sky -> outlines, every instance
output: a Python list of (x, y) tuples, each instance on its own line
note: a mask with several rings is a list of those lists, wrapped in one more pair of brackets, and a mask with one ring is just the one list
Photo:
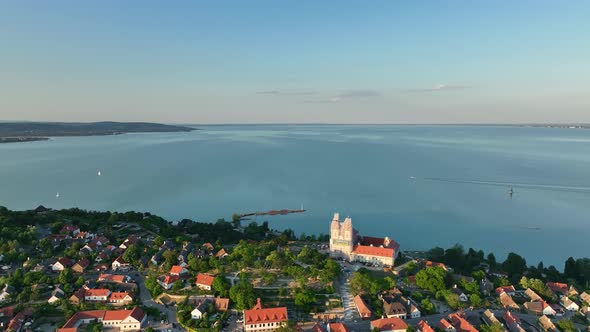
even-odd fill
[(590, 123), (590, 1), (501, 0), (497, 1), (341, 0), (153, 1), (147, 0), (55, 1), (22, 1), (0, 1), (0, 120), (79, 121), (149, 121), (171, 123), (539, 123), (547, 122)]

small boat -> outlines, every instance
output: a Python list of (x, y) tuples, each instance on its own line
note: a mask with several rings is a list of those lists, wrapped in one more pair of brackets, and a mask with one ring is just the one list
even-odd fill
[(98, 171), (97, 175), (100, 176), (101, 176), (101, 171)]
[(59, 192), (56, 193), (56, 198), (59, 198), (60, 196)]
[(415, 179), (415, 177), (414, 176), (410, 176), (410, 179)]
[(513, 196), (514, 192), (513, 188), (511, 186), (508, 192), (508, 194), (511, 198)]

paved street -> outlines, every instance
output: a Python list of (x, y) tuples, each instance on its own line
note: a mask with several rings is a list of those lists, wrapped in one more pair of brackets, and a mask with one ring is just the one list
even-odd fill
[[(174, 331), (185, 331), (185, 329), (179, 327), (176, 317), (176, 307), (169, 307), (155, 302), (151, 296), (151, 295), (145, 286), (145, 276), (139, 273), (132, 273), (133, 277), (136, 279), (140, 289), (140, 298), (144, 306), (156, 308), (165, 315), (168, 319), (168, 323), (162, 324), (159, 322), (154, 322), (151, 326), (155, 329), (164, 329)], [(173, 324), (176, 324), (177, 328), (172, 328)]]

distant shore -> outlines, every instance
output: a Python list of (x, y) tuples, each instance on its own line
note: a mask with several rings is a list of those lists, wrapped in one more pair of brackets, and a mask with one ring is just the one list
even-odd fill
[(47, 140), (51, 137), (78, 136), (99, 136), (116, 135), (130, 133), (171, 132), (189, 132), (198, 129), (190, 127), (154, 123), (134, 122), (125, 123), (119, 122), (70, 123), (53, 122), (0, 122), (0, 143), (10, 143), (27, 142)]

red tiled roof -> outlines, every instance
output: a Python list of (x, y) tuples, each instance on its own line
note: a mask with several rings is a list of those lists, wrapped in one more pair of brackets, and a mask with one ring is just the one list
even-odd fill
[(564, 283), (554, 282), (547, 282), (546, 285), (548, 288), (555, 292), (564, 293), (562, 294), (567, 294), (568, 290), (568, 285)]
[(387, 248), (375, 247), (361, 245), (357, 245), (353, 248), (353, 252), (357, 254), (364, 255), (372, 256), (387, 257), (393, 257), (395, 254), (395, 250), (391, 248)]
[(214, 276), (209, 275), (207, 274), (199, 273), (197, 276), (196, 280), (196, 284), (198, 285), (202, 285), (211, 286), (214, 279)]
[(443, 270), (448, 271), (448, 269), (446, 265), (442, 263), (438, 262), (434, 262), (429, 260), (427, 261), (425, 261), (425, 267), (441, 267)]
[(173, 265), (170, 271), (170, 274), (175, 274), (179, 275), (183, 270), (184, 269), (183, 267), (178, 265), (174, 265), (174, 267)]
[(426, 321), (422, 320), (416, 325), (417, 329), (421, 332), (434, 332), (434, 328), (433, 330)]
[(342, 323), (329, 323), (329, 328), (330, 332), (347, 332), (349, 331), (347, 327)]
[(224, 248), (220, 249), (216, 254), (215, 257), (220, 258), (224, 256), (228, 255)]
[(77, 263), (80, 267), (84, 268), (88, 267), (90, 263), (88, 259), (84, 258), (82, 259), (80, 259)]
[(407, 329), (407, 325), (402, 319), (395, 317), (391, 317), (393, 318), (385, 318), (371, 321), (371, 327), (376, 328), (381, 331), (390, 331), (401, 330), (405, 331)]
[(516, 316), (513, 315), (510, 311), (506, 311), (503, 315), (503, 318), (505, 322), (506, 322), (508, 326), (517, 325), (515, 324), (520, 324), (520, 319)]
[(362, 318), (370, 318), (372, 315), (372, 311), (368, 308), (363, 300), (360, 296), (361, 295), (358, 295), (354, 297), (354, 302)]
[(212, 244), (208, 242), (206, 243), (205, 243), (201, 246), (207, 248), (209, 250), (213, 250), (214, 248)]
[(9, 307), (0, 308), (0, 317), (12, 317), (14, 314), (14, 306), (7, 306)]
[(66, 267), (72, 266), (74, 262), (71, 259), (67, 257), (62, 257), (58, 259), (56, 263), (58, 262), (62, 265)]
[(143, 320), (144, 312), (139, 308), (137, 307), (131, 310), (111, 310), (105, 311), (103, 320), (108, 321), (121, 321), (126, 319), (131, 316), (132, 317), (139, 321)]
[(505, 292), (508, 293), (514, 293), (515, 291), (515, 290), (514, 286), (510, 285), (508, 286), (503, 286), (496, 288), (496, 292), (499, 296), (500, 295)]
[(317, 322), (311, 329), (310, 331), (313, 332), (325, 332), (325, 329), (321, 327)]
[(252, 324), (268, 323), (277, 322), (284, 322), (288, 320), (287, 311), (287, 307), (279, 307), (275, 308), (268, 308), (258, 309), (244, 310), (244, 314), (245, 324), (249, 325)]
[(108, 295), (110, 291), (109, 289), (87, 289), (85, 292), (85, 296), (108, 296)]
[(457, 331), (458, 332), (478, 332), (478, 330), (474, 327), (462, 317), (458, 314), (454, 313), (448, 315)]
[(175, 275), (166, 275), (166, 276), (163, 281), (164, 284), (168, 285), (173, 283), (179, 280), (180, 279), (179, 276)]
[(215, 306), (216, 310), (221, 311), (227, 311), (229, 306), (229, 303), (230, 299), (228, 298), (223, 298), (217, 297), (215, 301)]
[(128, 296), (132, 297), (129, 293), (125, 292), (112, 292), (108, 298), (109, 301), (119, 300), (123, 300)]
[(443, 318), (438, 322), (437, 327), (441, 329), (441, 330), (445, 330), (451, 327), (452, 327), (452, 325), (447, 319)]
[(125, 276), (123, 275), (104, 274), (100, 274), (98, 278), (98, 281), (115, 282), (119, 283), (123, 283), (124, 281)]

